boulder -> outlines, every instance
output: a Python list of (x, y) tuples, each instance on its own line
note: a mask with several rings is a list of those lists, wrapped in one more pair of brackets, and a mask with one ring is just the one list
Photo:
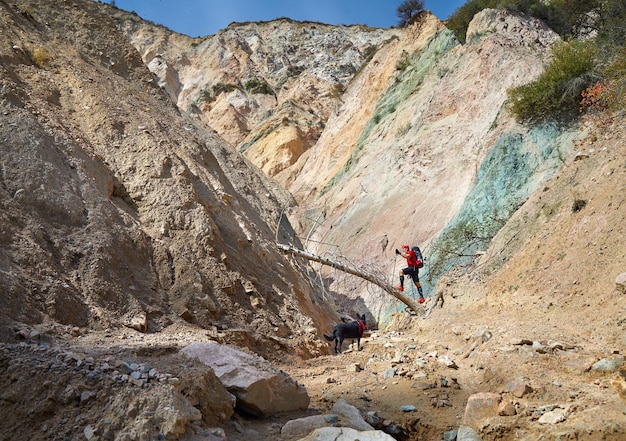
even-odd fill
[(482, 439), (478, 433), (471, 428), (466, 426), (460, 426), (458, 430), (457, 435), (456, 441), (482, 441)]
[(624, 364), (623, 357), (620, 356), (620, 358), (602, 359), (597, 362), (592, 366), (592, 370), (596, 372), (614, 372), (620, 369)]
[(348, 403), (343, 399), (339, 399), (331, 409), (342, 417), (341, 425), (346, 426), (361, 431), (370, 431), (374, 430), (374, 427), (367, 423), (357, 408)]
[(173, 102), (177, 102), (182, 86), (177, 71), (171, 66), (167, 62), (162, 56), (158, 55), (148, 63), (148, 67), (158, 78), (158, 85), (163, 88), (171, 98)]
[(373, 430), (371, 431), (359, 431), (350, 428), (330, 427), (325, 427), (323, 428), (317, 429), (304, 438), (302, 438), (298, 441), (353, 441), (357, 440), (362, 441), (395, 441), (395, 439), (391, 436), (382, 431)]
[(505, 401), (501, 402), (498, 408), (498, 415), (501, 416), (512, 416), (516, 415), (516, 409), (514, 403), (510, 401)]
[(236, 397), (236, 408), (242, 412), (254, 416), (265, 416), (290, 411), (307, 409), (310, 399), (304, 386), (298, 383), (286, 373), (275, 368), (267, 361), (261, 357), (227, 346), (218, 344), (214, 342), (195, 342), (182, 349), (182, 353), (190, 357), (196, 358), (213, 369), (225, 388)]
[(297, 439), (303, 437), (319, 428), (333, 426), (332, 420), (324, 415), (316, 415), (288, 421), (281, 429), (281, 437), (284, 439)]
[(617, 276), (615, 280), (616, 288), (620, 293), (625, 294), (626, 294), (626, 272), (624, 272)]
[(509, 382), (506, 386), (505, 391), (510, 393), (516, 397), (521, 398), (529, 393), (533, 391), (532, 387), (527, 384), (524, 379), (518, 378), (520, 379), (515, 379)]
[(498, 408), (502, 398), (500, 394), (483, 392), (484, 393), (477, 393), (470, 396), (467, 403), (463, 423), (464, 425), (475, 429), (479, 427), (480, 421), (486, 418), (494, 417), (498, 415)]
[(335, 414), (319, 415), (312, 416), (289, 421), (281, 428), (281, 436), (285, 439), (295, 439), (309, 434), (315, 430), (324, 427), (338, 427), (349, 428), (363, 432), (375, 431), (374, 427), (367, 423), (357, 408), (349, 404), (343, 399), (339, 399), (335, 404), (332, 409)]
[(557, 424), (566, 420), (569, 415), (568, 409), (560, 408), (555, 408), (554, 410), (547, 412), (540, 417), (538, 421), (539, 424), (553, 424), (551, 425)]

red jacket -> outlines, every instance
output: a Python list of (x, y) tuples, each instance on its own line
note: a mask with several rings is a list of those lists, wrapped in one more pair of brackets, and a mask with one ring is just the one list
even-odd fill
[(414, 267), (418, 266), (421, 262), (417, 257), (414, 251), (413, 250), (409, 250), (405, 253), (408, 254), (407, 261), (407, 265), (410, 267)]

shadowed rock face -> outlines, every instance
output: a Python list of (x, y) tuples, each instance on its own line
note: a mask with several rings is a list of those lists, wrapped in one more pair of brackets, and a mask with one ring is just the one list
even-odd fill
[[(58, 2), (36, 8), (0, 4), (2, 59), (0, 132), (1, 142), (0, 191), (2, 229), (0, 259), (0, 279), (7, 295), (2, 297), (3, 337), (13, 339), (10, 323), (44, 323), (50, 320), (64, 325), (102, 329), (126, 325), (147, 332), (159, 331), (181, 317), (193, 324), (219, 330), (234, 328), (284, 337), (333, 321), (334, 312), (321, 302), (314, 304), (316, 288), (276, 249), (274, 240), (294, 236), (290, 224), (279, 216), (283, 206), (290, 204), (290, 196), (248, 163), (221, 139), (181, 113), (157, 85), (156, 80), (101, 6), (95, 2)], [(316, 352), (316, 344), (305, 338), (299, 353)]]

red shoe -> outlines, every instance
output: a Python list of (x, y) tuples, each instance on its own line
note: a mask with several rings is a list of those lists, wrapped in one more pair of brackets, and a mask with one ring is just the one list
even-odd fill
[(395, 290), (396, 289), (402, 292), (404, 291), (404, 288), (401, 286), (395, 286)]
[(425, 301), (424, 297), (420, 297), (418, 300), (418, 304), (419, 302), (420, 304), (425, 302)]

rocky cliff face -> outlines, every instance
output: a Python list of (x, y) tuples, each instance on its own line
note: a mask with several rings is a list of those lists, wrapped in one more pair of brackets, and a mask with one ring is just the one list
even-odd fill
[(13, 340), (12, 323), (51, 324), (102, 329), (126, 325), (144, 331), (158, 331), (180, 318), (208, 329), (266, 331), (280, 340), (295, 333), (316, 332), (317, 320), (330, 322), (335, 313), (315, 298), (317, 290), (305, 279), (306, 271), (295, 267), (274, 247), (276, 237), (293, 236), (290, 225), (279, 215), (291, 196), (253, 168), (224, 141), (181, 113), (163, 92), (132, 46), (116, 28), (116, 24), (95, 2), (62, 2), (35, 6), (0, 4), (2, 27), (2, 107), (0, 129), (2, 136), (1, 192), (2, 204), (1, 266), (3, 338)]
[[(562, 137), (568, 136), (549, 126), (531, 133), (516, 124), (505, 111), (506, 89), (523, 83), (541, 73), (551, 43), (558, 37), (539, 22), (492, 10), (479, 14), (469, 31), (468, 44), (461, 46), (447, 29), (433, 17), (426, 17), (421, 24), (409, 30), (363, 69), (346, 93), (346, 104), (328, 124), (336, 129), (325, 132), (316, 145), (298, 164), (300, 168), (288, 188), (301, 197), (303, 207), (323, 215), (315, 237), (319, 242), (337, 245), (346, 256), (366, 256), (382, 266), (382, 273), (395, 283), (397, 271), (405, 262), (395, 261), (393, 251), (404, 243), (420, 244), (430, 260), (422, 278), (431, 294), (437, 278), (430, 277), (429, 270), (437, 261), (435, 239), (449, 224), (467, 216), (476, 224), (492, 217), (503, 223), (524, 199), (559, 168), (559, 157), (571, 155), (571, 150), (562, 152), (557, 148)], [(365, 287), (354, 290), (345, 282), (335, 287), (338, 292), (351, 292), (355, 298), (368, 298)], [(374, 301), (372, 309), (379, 310), (383, 321), (391, 310)], [(379, 87), (362, 94), (363, 87), (373, 77)], [(496, 174), (487, 172), (489, 164), (497, 170)], [(501, 192), (502, 198), (493, 198), (494, 192)], [(294, 219), (303, 219), (296, 210)]]
[(391, 29), (375, 29), (358, 26), (344, 27), (331, 26), (320, 23), (305, 23), (284, 19), (263, 23), (247, 23), (233, 24), (214, 35), (198, 39), (192, 39), (149, 24), (133, 15), (115, 9), (115, 14), (125, 33), (177, 105), (214, 129), (236, 149), (242, 152), (267, 174), (273, 176), (290, 166), (318, 140), (329, 117), (341, 103), (341, 95), (355, 74), (385, 41), (398, 37), (401, 32)]
[[(181, 108), (200, 116), (293, 194), (299, 204), (289, 215), (300, 236), (312, 239), (308, 247), (319, 254), (341, 255), (393, 282), (401, 262), (395, 262), (393, 250), (406, 242), (422, 245), (439, 268), (457, 264), (429, 249), (435, 237), (449, 228), (477, 219), (495, 232), (540, 183), (551, 177), (571, 151), (561, 141), (571, 136), (555, 127), (542, 127), (531, 133), (516, 124), (505, 111), (506, 91), (540, 74), (556, 35), (538, 21), (491, 9), (477, 16), (468, 31), (468, 44), (461, 46), (450, 31), (432, 15), (425, 14), (420, 21), (404, 31), (333, 27), (285, 21), (234, 25), (218, 34), (195, 41), (148, 25), (127, 14), (117, 13), (127, 34)], [(328, 280), (337, 300), (348, 311), (358, 309), (360, 300), (384, 322), (390, 320), (388, 302), (369, 293), (366, 284), (334, 273)], [(244, 87), (251, 79), (269, 87), (264, 93)], [(431, 294), (440, 274), (423, 277)], [(506, 189), (503, 198), (483, 198), (495, 188)], [(496, 168), (479, 170), (485, 159)], [(202, 92), (203, 104), (191, 106)], [(304, 126), (315, 129), (302, 138)], [(497, 218), (498, 225), (488, 225), (491, 218)], [(241, 124), (231, 123), (236, 114)]]

